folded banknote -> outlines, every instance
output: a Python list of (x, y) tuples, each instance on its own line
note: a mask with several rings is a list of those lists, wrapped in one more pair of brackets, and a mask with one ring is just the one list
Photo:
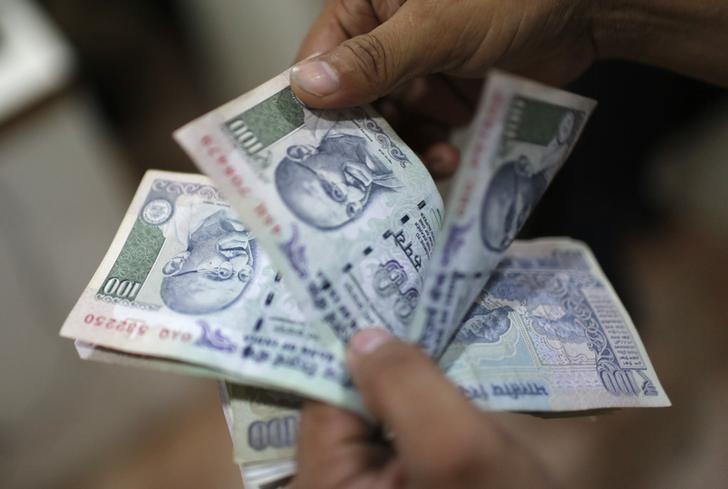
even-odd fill
[[(306, 324), (286, 288), (251, 236), (207, 180), (201, 176), (149, 171), (103, 263), (64, 324), (61, 334), (80, 341), (79, 350), (85, 358), (152, 367), (225, 379), (238, 383), (288, 392), (362, 410), (345, 370), (343, 345), (323, 325)], [(529, 411), (567, 411), (612, 407), (665, 405), (667, 400), (631, 321), (587, 247), (581, 243), (564, 238), (515, 242), (507, 251), (443, 355), (439, 363), (465, 393), (484, 408)], [(193, 298), (184, 304), (186, 287), (193, 287)], [(215, 304), (213, 311), (190, 310)], [(192, 282), (176, 285), (179, 277)]]
[[(325, 112), (307, 109), (292, 95), (286, 73), (186, 126), (174, 135), (213, 181), (203, 176), (150, 171), (144, 178), (104, 260), (64, 324), (61, 335), (77, 340), (78, 351), (86, 358), (197, 374), (320, 400), (366, 413), (345, 367), (345, 344), (361, 327), (384, 326), (402, 338), (418, 342), (435, 357), (464, 394), (484, 408), (529, 411), (568, 411), (612, 407), (664, 405), (668, 402), (627, 313), (585, 245), (564, 238), (510, 243), (575, 143), (593, 107), (592, 101), (501, 73), (491, 74), (476, 115), (473, 137), (457, 175), (447, 213), (426, 169), (379, 115), (367, 107)], [(254, 446), (241, 458), (256, 459)]]

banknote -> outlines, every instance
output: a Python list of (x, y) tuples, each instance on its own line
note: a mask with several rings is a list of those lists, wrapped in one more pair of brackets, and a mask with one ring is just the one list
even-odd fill
[(361, 405), (344, 366), (344, 347), (328, 327), (311, 321), (305, 322), (298, 306), (255, 238), (204, 176), (150, 171), (145, 176), (104, 260), (63, 325), (61, 335), (96, 347), (93, 355), (101, 360), (115, 352), (127, 353), (126, 362), (153, 364), (161, 368), (224, 378), (249, 385), (273, 387), (361, 411)]
[(233, 456), (235, 463), (245, 465), (258, 465), (273, 461), (294, 458), (297, 438), (299, 414), (302, 399), (279, 392), (229, 383), (221, 383), (226, 392), (223, 404), (229, 405), (230, 415), (229, 425), (232, 439), (235, 440)]
[(566, 238), (552, 238), (529, 241), (514, 241), (507, 250), (440, 359), (440, 366), (467, 397), (484, 409), (547, 412), (632, 407), (662, 407), (670, 404), (629, 315), (586, 245)]
[(93, 344), (76, 339), (74, 345), (78, 354), (81, 359), (122, 366), (136, 367), (174, 373), (183, 375), (203, 377), (215, 379), (221, 377), (221, 372), (216, 369), (184, 361), (150, 355), (137, 354)]
[(426, 275), (422, 297), (415, 310), (410, 339), (418, 341), (427, 352), (436, 357), (442, 353), (467, 311), (486, 283), (490, 274), (519, 231), (557, 172), (570, 153), (595, 105), (594, 101), (496, 71), (488, 76), (475, 119), (472, 136), (457, 172), (447, 205), (445, 222)]
[[(305, 322), (285, 286), (256, 244), (205, 177), (152, 171), (145, 177), (107, 256), (62, 328), (62, 335), (74, 338), (81, 358), (224, 379), (237, 383), (289, 392), (365, 412), (344, 367), (344, 353), (341, 343), (326, 326)], [(666, 399), (630, 319), (585, 245), (564, 238), (512, 243), (442, 358), (443, 370), (484, 408), (529, 411), (560, 411), (613, 407), (658, 405)], [(165, 279), (179, 277), (214, 271), (203, 283), (193, 282), (194, 301), (178, 303), (187, 296), (171, 293)], [(268, 447), (288, 449), (277, 440), (274, 445), (251, 444), (249, 453), (238, 458), (252, 460)], [(249, 413), (235, 423), (236, 433), (244, 437), (255, 417)], [(508, 391), (524, 385), (538, 385), (540, 396)], [(635, 385), (646, 382), (647, 392), (657, 392), (656, 396), (641, 395)], [(173, 190), (163, 205), (158, 201), (174, 182)], [(502, 392), (489, 379), (503, 378)], [(517, 345), (519, 362), (511, 362)], [(251, 441), (270, 436), (262, 431)], [(233, 278), (248, 284), (224, 283)], [(512, 297), (501, 294), (503, 290), (514, 290)], [(199, 310), (214, 303), (215, 310)], [(207, 296), (223, 285), (222, 292)], [(628, 381), (629, 388), (615, 388)], [(236, 296), (227, 295), (233, 286)]]
[(240, 467), (245, 489), (285, 489), (290, 487), (294, 476), (296, 472), (296, 466), (294, 460), (283, 460), (253, 467)]
[(239, 466), (245, 489), (267, 489), (284, 488), (289, 484), (296, 470), (296, 465), (294, 459), (299, 418), (298, 399), (282, 398), (278, 393), (236, 385), (220, 381), (219, 386), (222, 407), (233, 445), (233, 460)]
[(431, 177), (416, 155), (398, 137), (381, 117), (367, 107), (325, 111), (309, 110), (293, 96), (286, 72), (265, 84), (174, 132), (177, 140), (204, 173), (211, 177), (267, 252), (309, 320), (326, 323), (344, 343), (361, 327), (382, 326), (405, 339), (420, 295), (424, 274), (443, 221), (443, 203)]
[[(543, 413), (582, 411), (609, 408), (670, 406), (670, 402), (658, 379), (633, 324), (615, 292), (586, 245), (566, 238), (550, 238), (530, 241), (514, 241), (493, 272), (487, 285), (467, 313), (463, 322), (439, 362), (440, 367), (467, 398), (483, 410), (507, 410)], [(246, 437), (237, 435), (232, 437), (235, 445), (247, 445)], [(286, 459), (295, 454), (286, 451)], [(246, 414), (233, 412), (232, 417)]]

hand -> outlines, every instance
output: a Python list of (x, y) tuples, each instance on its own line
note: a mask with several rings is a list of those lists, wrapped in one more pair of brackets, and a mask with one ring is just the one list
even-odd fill
[(291, 80), (296, 95), (307, 105), (320, 108), (331, 108), (364, 104), (389, 96), (378, 107), (436, 175), (453, 172), (459, 160), (457, 150), (447, 143), (451, 129), (468, 121), (484, 74), (494, 66), (551, 84), (562, 85), (574, 79), (597, 58), (619, 57), (661, 66), (728, 86), (728, 6), (728, 2), (715, 0), (506, 0), (329, 0), (301, 47), (299, 59), (322, 53), (294, 67)]
[(352, 339), (348, 360), (354, 380), (368, 409), (391, 433), (391, 444), (384, 442), (375, 429), (353, 413), (315, 402), (308, 402), (304, 407), (299, 430), (298, 457), (298, 473), (292, 486), (297, 489), (332, 489), (449, 488), (533, 488), (552, 487), (552, 483), (543, 469), (527, 450), (512, 439), (488, 417), (476, 409), (419, 349), (396, 339), (385, 331), (379, 329), (362, 331)]
[(388, 96), (375, 104), (394, 128), (420, 156), (435, 176), (447, 176), (455, 170), (459, 159), (458, 150), (448, 142), (452, 129), (468, 123), (474, 111), (485, 71), (495, 64), (553, 83), (563, 83), (576, 76), (591, 63), (596, 54), (589, 36), (586, 3), (566, 0), (499, 2), (492, 0), (462, 0), (458, 2), (423, 0), (331, 0), (326, 6), (304, 41), (299, 54), (299, 60), (321, 51), (327, 53), (294, 67), (292, 82), (295, 92), (306, 104), (316, 107), (334, 107), (360, 105)]

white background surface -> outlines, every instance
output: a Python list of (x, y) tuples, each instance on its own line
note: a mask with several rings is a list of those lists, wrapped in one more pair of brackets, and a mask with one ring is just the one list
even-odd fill
[(62, 86), (70, 74), (72, 58), (68, 46), (54, 27), (32, 3), (21, 0), (1, 0), (0, 5), (0, 124), (29, 105)]

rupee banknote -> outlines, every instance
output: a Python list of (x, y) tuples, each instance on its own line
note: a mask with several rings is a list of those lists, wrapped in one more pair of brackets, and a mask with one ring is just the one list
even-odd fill
[(222, 407), (233, 445), (233, 461), (239, 466), (245, 489), (274, 489), (287, 487), (296, 472), (295, 454), (299, 415), (298, 410), (299, 403), (296, 399), (284, 398), (273, 392), (231, 384), (226, 382), (219, 382)]
[[(462, 324), (438, 364), (467, 398), (483, 409), (541, 412), (559, 412), (624, 407), (662, 407), (670, 404), (628, 315), (588, 248), (582, 243), (564, 238), (515, 241), (508, 249), (492, 274), (488, 284), (468, 311)], [(231, 419), (243, 418), (242, 424), (249, 426), (259, 420), (248, 408), (229, 409)], [(231, 430), (234, 445), (249, 451), (251, 434)], [(292, 459), (295, 447), (291, 442), (291, 449), (281, 453), (281, 460)], [(296, 431), (288, 426), (287, 434)]]
[(241, 467), (241, 473), (245, 489), (286, 489), (292, 487), (292, 480), (296, 473), (296, 465), (294, 460), (282, 460), (264, 465), (255, 467)]
[[(356, 322), (386, 326), (401, 336), (412, 337), (411, 324), (443, 221), (442, 201), (424, 167), (379, 117), (368, 109), (327, 112), (308, 111), (292, 96), (285, 74), (178, 131), (176, 136), (203, 169), (208, 165), (237, 204), (233, 209), (208, 180), (201, 176), (148, 172), (104, 261), (64, 325), (62, 335), (74, 338), (89, 358), (148, 366), (210, 376), (310, 397), (364, 412), (343, 364), (344, 342), (357, 327)], [(477, 118), (476, 139), (486, 142), (500, 137), (488, 127), (508, 125), (507, 146), (520, 149), (520, 172), (537, 176), (541, 193), (569, 150), (591, 107), (585, 100), (505, 75), (493, 74)], [(533, 204), (512, 193), (521, 203), (503, 214), (520, 224)], [(513, 102), (495, 118), (486, 116), (494, 98)], [(519, 395), (509, 408), (529, 411), (529, 397)], [(498, 262), (493, 258), (475, 280), (484, 281)], [(463, 290), (454, 288), (448, 297), (461, 304)], [(574, 123), (568, 136), (554, 138), (567, 133), (565, 120)], [(566, 138), (568, 149), (556, 147)], [(508, 192), (500, 192), (498, 201), (508, 197)]]
[(61, 335), (95, 347), (92, 353), (100, 360), (123, 353), (125, 363), (156, 365), (162, 368), (223, 378), (248, 385), (263, 386), (314, 398), (361, 411), (361, 406), (344, 366), (343, 345), (328, 327), (304, 320), (299, 308), (256, 240), (207, 178), (202, 176), (151, 171), (145, 175), (107, 255), (63, 325)]
[(443, 221), (443, 202), (427, 169), (378, 114), (367, 108), (320, 111), (306, 108), (293, 96), (287, 72), (174, 132), (177, 140), (203, 172), (211, 177), (267, 252), (276, 268), (284, 275), (307, 320), (325, 323), (344, 343), (361, 327), (384, 326), (401, 338), (408, 337), (411, 320), (420, 295), (424, 274)]
[(233, 458), (236, 463), (247, 466), (255, 465), (260, 466), (285, 459), (292, 459), (295, 455), (301, 399), (283, 393), (222, 382), (220, 387), (224, 389), (223, 406), (229, 406), (229, 427), (234, 444)]
[(415, 311), (410, 339), (417, 341), (432, 356), (439, 357), (492, 272), (575, 145), (595, 105), (592, 100), (501, 73), (494, 73), (488, 78), (477, 112), (472, 136), (456, 174), (448, 202), (444, 226), (426, 275), (422, 296)]
[[(81, 358), (225, 379), (237, 383), (294, 393), (362, 411), (358, 397), (347, 380), (341, 345), (326, 326), (307, 323), (263, 254), (206, 177), (151, 171), (144, 178), (121, 227), (99, 269), (64, 324), (61, 335), (75, 339)], [(626, 311), (585, 245), (564, 238), (513, 243), (442, 357), (441, 366), (472, 400), (485, 408), (527, 411), (562, 411), (616, 407), (664, 405), (667, 401)], [(187, 274), (192, 281), (194, 300), (178, 303), (187, 296), (166, 289), (179, 286), (164, 281)], [(548, 387), (537, 396), (512, 391), (529, 384)], [(516, 265), (521, 266), (517, 282), (504, 282), (502, 277), (516, 277)], [(494, 292), (513, 289), (513, 297)], [(500, 388), (488, 379), (503, 379)], [(636, 387), (649, 380), (646, 391)], [(621, 391), (613, 386), (629, 385)], [(200, 309), (213, 303), (212, 310)], [(158, 202), (165, 196), (167, 204)]]
[(505, 252), (440, 358), (439, 365), (468, 398), (484, 409), (524, 411), (569, 411), (624, 407), (662, 407), (670, 404), (629, 315), (590, 251), (584, 243), (565, 238), (545, 238), (529, 241), (515, 241)]

